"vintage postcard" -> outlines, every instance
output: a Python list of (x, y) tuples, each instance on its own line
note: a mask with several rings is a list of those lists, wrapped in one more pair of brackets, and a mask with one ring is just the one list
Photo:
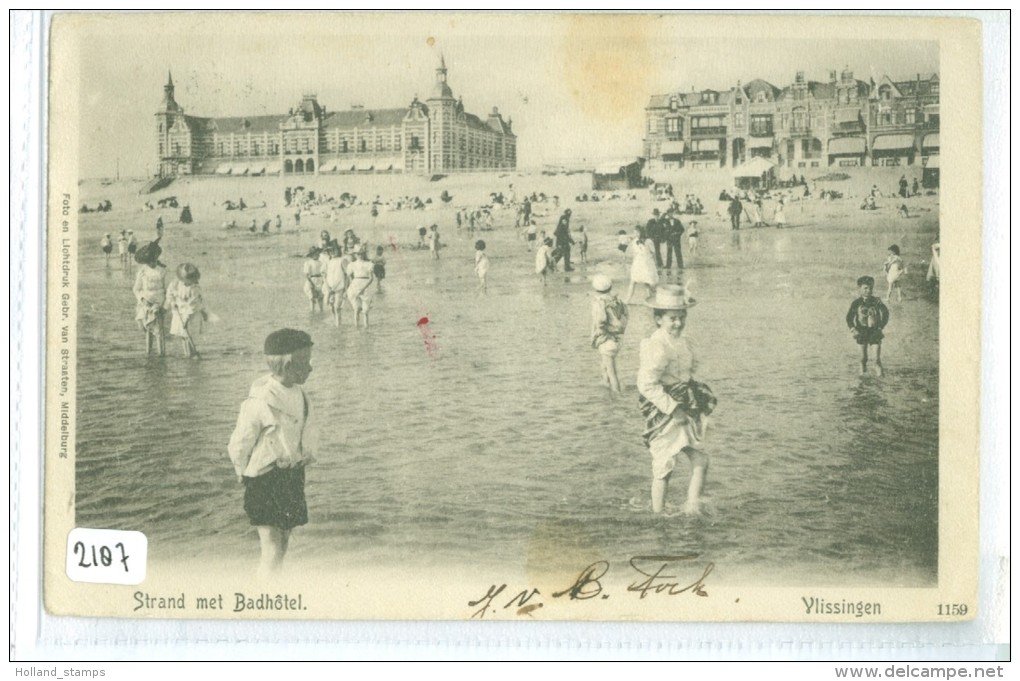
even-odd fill
[(981, 30), (968, 19), (570, 14), (69, 13), (55, 15), (49, 29), (43, 596), (49, 615), (173, 619), (421, 620), (879, 623), (964, 621), (978, 616), (981, 197)]

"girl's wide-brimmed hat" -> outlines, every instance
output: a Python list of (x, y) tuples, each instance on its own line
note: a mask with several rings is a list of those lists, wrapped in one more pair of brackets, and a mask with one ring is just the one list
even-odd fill
[(154, 265), (158, 260), (162, 253), (162, 249), (159, 245), (158, 240), (148, 243), (137, 250), (135, 254), (135, 259), (137, 263)]
[(676, 310), (687, 309), (696, 305), (696, 300), (689, 296), (688, 292), (685, 286), (681, 285), (663, 285), (656, 288), (654, 298), (651, 302), (647, 302), (646, 305), (654, 310)]

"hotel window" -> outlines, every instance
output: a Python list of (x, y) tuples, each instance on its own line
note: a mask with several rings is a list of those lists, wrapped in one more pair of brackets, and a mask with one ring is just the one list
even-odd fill
[(269, 154), (279, 154), (279, 144), (275, 139), (269, 143)]
[(363, 137), (359, 142), (359, 152), (363, 152), (367, 151), (367, 142)]
[(260, 146), (258, 142), (257, 141), (252, 143), (252, 155), (258, 156), (260, 153)]
[(915, 118), (916, 114), (914, 110), (908, 110), (905, 114), (907, 124), (912, 125), (915, 123)]

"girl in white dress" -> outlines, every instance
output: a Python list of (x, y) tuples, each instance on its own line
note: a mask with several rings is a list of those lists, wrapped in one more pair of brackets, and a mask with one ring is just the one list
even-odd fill
[(179, 266), (177, 270), (177, 279), (171, 283), (167, 290), (166, 301), (166, 308), (171, 311), (171, 335), (181, 338), (182, 346), (187, 357), (196, 359), (200, 357), (194, 342), (194, 336), (201, 332), (203, 323), (208, 317), (199, 285), (200, 273), (197, 267), (188, 262)]
[(884, 264), (888, 284), (887, 299), (891, 303), (893, 290), (895, 289), (897, 297), (897, 302), (902, 302), (902, 291), (899, 282), (900, 278), (906, 274), (906, 267), (900, 255), (900, 248), (895, 244), (888, 247), (888, 256)]
[(627, 304), (631, 303), (637, 284), (645, 284), (648, 288), (648, 293), (645, 297), (647, 300), (658, 283), (658, 277), (653, 246), (650, 240), (646, 238), (644, 228), (639, 225), (635, 230), (637, 234), (630, 246), (632, 261), (630, 275), (630, 283), (626, 298)]
[(136, 320), (146, 339), (146, 355), (151, 354), (154, 342), (159, 356), (165, 355), (165, 332), (163, 324), (166, 291), (165, 268), (159, 260), (162, 250), (157, 240), (144, 246), (136, 252), (135, 257), (140, 266), (137, 272), (133, 290), (136, 300)]
[(347, 297), (355, 312), (355, 325), (358, 326), (360, 319), (364, 318), (364, 325), (367, 329), (369, 322), (369, 309), (373, 290), (372, 285), (375, 281), (374, 268), (374, 263), (367, 258), (367, 253), (363, 248), (354, 252), (354, 259), (348, 267), (348, 278)]

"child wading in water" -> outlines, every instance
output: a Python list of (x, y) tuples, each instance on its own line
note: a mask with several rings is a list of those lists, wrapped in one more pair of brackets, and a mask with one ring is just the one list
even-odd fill
[(374, 264), (367, 259), (367, 255), (364, 249), (354, 251), (354, 259), (347, 268), (348, 278), (347, 297), (355, 313), (355, 324), (357, 328), (362, 318), (367, 329), (369, 323), (369, 311), (372, 295), (372, 285), (374, 278)]
[(323, 311), (323, 302), (322, 285), (324, 277), (324, 264), (319, 257), (325, 252), (317, 247), (312, 247), (306, 255), (306, 259), (303, 266), (304, 284), (304, 291), (310, 305), (310, 311), (314, 312), (317, 304), (320, 312)]
[(311, 371), (312, 340), (306, 332), (283, 328), (269, 335), (264, 342), (264, 353), (271, 373), (256, 380), (252, 385), (247, 399), (242, 403), (236, 426), (228, 446), (228, 452), (239, 480), (244, 486), (244, 509), (259, 536), (261, 556), (258, 572), (259, 579), (271, 577), (281, 570), (292, 529), (308, 522), (305, 494), (305, 466), (314, 460), (303, 448), (303, 434), (310, 410), (309, 400), (301, 388)]
[(113, 246), (110, 233), (106, 233), (102, 239), (100, 243), (101, 249), (105, 255), (105, 259), (107, 266), (109, 263), (109, 258), (112, 251)]
[(438, 225), (434, 224), (430, 226), (430, 231), (428, 235), (429, 248), (432, 259), (439, 259), (439, 250), (441, 246), (438, 230)]
[(145, 333), (146, 355), (151, 354), (154, 342), (159, 356), (165, 355), (165, 332), (163, 322), (166, 293), (165, 266), (158, 260), (162, 252), (157, 240), (149, 243), (136, 251), (135, 258), (140, 265), (136, 275), (133, 291), (137, 301), (135, 318), (141, 330)]
[(329, 248), (330, 258), (325, 266), (324, 281), (322, 290), (325, 302), (331, 311), (335, 327), (339, 327), (341, 322), (341, 312), (343, 297), (347, 284), (347, 268), (351, 259), (346, 255), (342, 255), (339, 245), (334, 242)]
[(177, 268), (177, 280), (171, 283), (167, 291), (166, 307), (172, 312), (170, 334), (181, 338), (184, 351), (187, 357), (196, 359), (200, 357), (193, 337), (200, 332), (204, 321), (208, 319), (208, 313), (205, 308), (199, 284), (200, 273), (196, 266), (186, 262)]
[(900, 255), (900, 248), (895, 244), (888, 247), (888, 255), (884, 265), (888, 285), (887, 296), (887, 300), (892, 301), (892, 293), (895, 288), (897, 298), (897, 302), (902, 302), (902, 289), (899, 283), (900, 278), (906, 274), (906, 267)]
[(699, 239), (698, 222), (695, 220), (691, 220), (688, 224), (688, 252), (689, 256), (696, 256), (698, 253), (698, 243)]
[(386, 275), (386, 262), (384, 254), (384, 247), (380, 244), (376, 249), (376, 255), (372, 262), (373, 262), (373, 271), (376, 281), (376, 288), (377, 292), (382, 292), (381, 283)]
[(535, 253), (535, 271), (541, 278), (544, 287), (546, 284), (547, 274), (555, 268), (555, 262), (552, 255), (553, 247), (553, 239), (546, 237)]
[(648, 338), (641, 342), (638, 377), (639, 404), (646, 426), (643, 437), (652, 459), (652, 482), (651, 487), (652, 509), (657, 514), (664, 509), (669, 480), (675, 467), (677, 454), (685, 452), (693, 466), (684, 511), (687, 515), (700, 513), (701, 497), (709, 465), (709, 456), (701, 448), (707, 424), (707, 417), (715, 409), (716, 399), (709, 387), (692, 379), (696, 363), (684, 334), (688, 310), (696, 302), (689, 298), (684, 286), (666, 285), (658, 288), (651, 306), (658, 329)]
[(846, 317), (847, 324), (855, 340), (861, 347), (860, 373), (865, 374), (867, 370), (869, 344), (876, 347), (875, 355), (876, 371), (880, 377), (883, 372), (881, 357), (881, 343), (884, 337), (883, 330), (889, 320), (889, 310), (879, 299), (873, 296), (874, 278), (869, 276), (861, 276), (857, 281), (860, 297), (852, 302)]
[(579, 235), (577, 242), (579, 246), (579, 258), (581, 263), (587, 263), (587, 254), (589, 242), (588, 234), (587, 234), (583, 225), (578, 227)]
[(475, 244), (475, 272), (479, 279), (479, 285), (477, 289), (482, 292), (487, 292), (487, 275), (490, 264), (487, 255), (485, 254), (486, 244), (484, 240), (478, 240)]
[(621, 392), (620, 384), (617, 372), (616, 361), (622, 336), (626, 329), (629, 318), (629, 309), (612, 291), (612, 281), (608, 276), (600, 274), (593, 277), (592, 286), (595, 292), (592, 303), (592, 347), (598, 350), (601, 357), (603, 383), (609, 386), (613, 392)]

